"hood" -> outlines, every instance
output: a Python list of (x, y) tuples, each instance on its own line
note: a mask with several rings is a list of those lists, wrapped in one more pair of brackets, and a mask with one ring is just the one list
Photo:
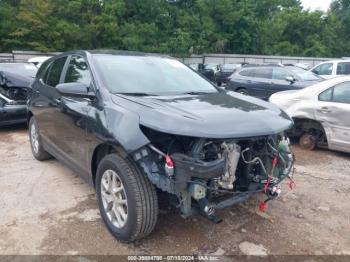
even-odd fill
[(186, 136), (212, 138), (240, 138), (276, 134), (289, 128), (293, 123), (287, 115), (275, 106), (269, 103), (258, 99), (232, 92), (221, 91), (216, 93), (197, 95), (165, 96), (139, 97), (120, 95), (112, 95), (112, 99), (116, 104), (134, 112), (139, 114), (140, 124), (155, 130), (166, 133)]
[(12, 72), (0, 71), (0, 85), (2, 86), (11, 87), (28, 88), (33, 81), (34, 79), (28, 76), (24, 76), (19, 74), (13, 73)]

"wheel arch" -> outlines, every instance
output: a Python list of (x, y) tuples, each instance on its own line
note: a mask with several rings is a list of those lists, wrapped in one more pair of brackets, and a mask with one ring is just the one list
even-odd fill
[(325, 128), (324, 127), (320, 122), (314, 119), (303, 117), (293, 117), (294, 125), (298, 136), (308, 132), (310, 130), (317, 130), (321, 131), (324, 136), (324, 137), (326, 140), (325, 142), (329, 141), (329, 138)]
[(27, 123), (29, 126), (29, 122), (32, 117), (33, 117), (33, 113), (32, 112), (28, 110), (27, 113)]
[(107, 155), (112, 153), (116, 153), (125, 158), (128, 156), (128, 153), (120, 146), (108, 142), (104, 142), (99, 144), (94, 148), (91, 158), (91, 167), (90, 165), (91, 171), (91, 177), (93, 185), (95, 185), (96, 174), (98, 166), (101, 160)]

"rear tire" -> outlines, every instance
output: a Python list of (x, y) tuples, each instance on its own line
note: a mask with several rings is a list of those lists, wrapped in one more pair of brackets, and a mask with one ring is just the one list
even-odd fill
[(241, 88), (237, 89), (236, 93), (237, 92), (244, 95), (249, 95), (249, 93), (247, 89), (244, 88)]
[(29, 135), (32, 153), (35, 159), (42, 161), (47, 160), (52, 158), (52, 157), (49, 153), (44, 150), (42, 143), (42, 138), (41, 138), (39, 129), (35, 120), (34, 117), (31, 117), (29, 123)]
[(111, 154), (104, 157), (98, 165), (96, 177), (96, 188), (98, 204), (102, 218), (107, 228), (115, 238), (123, 242), (131, 242), (149, 235), (153, 230), (157, 222), (158, 210), (158, 201), (156, 191), (154, 187), (147, 178), (131, 160), (125, 159), (117, 154)]

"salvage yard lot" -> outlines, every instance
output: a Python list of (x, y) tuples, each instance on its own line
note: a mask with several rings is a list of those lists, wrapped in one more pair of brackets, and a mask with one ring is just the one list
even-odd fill
[(216, 225), (201, 217), (192, 217), (184, 221), (176, 211), (162, 207), (155, 231), (149, 237), (131, 244), (123, 244), (114, 239), (106, 229), (99, 215), (94, 190), (77, 175), (55, 160), (41, 162), (34, 160), (31, 152), (26, 127), (0, 128), (0, 254), (177, 254), (249, 254), (258, 252), (272, 254), (350, 254), (350, 239), (349, 235), (350, 223), (350, 154), (337, 153), (324, 150), (309, 152), (294, 146), (297, 160), (295, 177), (296, 187), (293, 191), (289, 190), (284, 182), (282, 196), (275, 201), (269, 202), (266, 214), (261, 214), (256, 211), (260, 196), (255, 196), (245, 203), (219, 212), (224, 221)]

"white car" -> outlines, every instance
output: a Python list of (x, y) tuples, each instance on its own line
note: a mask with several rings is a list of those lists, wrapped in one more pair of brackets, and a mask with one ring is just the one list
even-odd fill
[(326, 79), (334, 78), (334, 77), (346, 75), (350, 75), (350, 60), (332, 60), (334, 61), (329, 61), (323, 62), (310, 69), (310, 71)]
[(344, 76), (327, 80), (301, 90), (293, 90), (276, 93), (271, 96), (269, 101), (275, 104), (285, 111), (295, 121), (295, 127), (292, 134), (301, 138), (299, 141), (301, 146), (308, 149), (312, 149), (318, 146), (326, 146), (332, 150), (350, 152), (350, 76)]

